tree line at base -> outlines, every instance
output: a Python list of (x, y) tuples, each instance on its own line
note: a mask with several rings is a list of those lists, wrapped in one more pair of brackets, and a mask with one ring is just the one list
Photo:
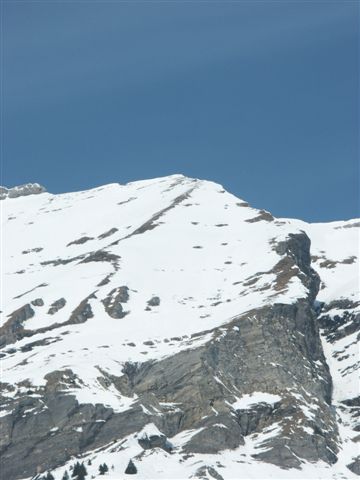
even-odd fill
[[(71, 477), (66, 469), (64, 473), (61, 480), (84, 480), (88, 473), (84, 463), (77, 462), (72, 466), (70, 466)], [(124, 473), (127, 474), (137, 474), (137, 469), (135, 465), (132, 460), (130, 460)], [(35, 476), (32, 480), (55, 480), (55, 479), (51, 472), (47, 472), (47, 474), (43, 476)], [(99, 465), (99, 475), (105, 475), (109, 470), (109, 469), (106, 463), (104, 463)], [(89, 460), (87, 465), (91, 465), (91, 460)], [(114, 469), (113, 465), (111, 469)]]

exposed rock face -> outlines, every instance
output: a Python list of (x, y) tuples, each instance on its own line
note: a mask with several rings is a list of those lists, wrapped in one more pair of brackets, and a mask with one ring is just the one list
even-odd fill
[(78, 306), (72, 313), (68, 321), (61, 325), (67, 325), (83, 323), (94, 316), (92, 310), (92, 309), (88, 301), (92, 296), (91, 294), (91, 296), (83, 300)]
[(52, 303), (48, 311), (48, 314), (52, 315), (56, 313), (62, 308), (66, 305), (66, 300), (63, 298), (61, 298)]
[(44, 303), (43, 299), (39, 298), (32, 300), (31, 303), (34, 306), (43, 306), (44, 304)]
[(244, 445), (244, 440), (241, 434), (241, 430), (236, 420), (225, 414), (220, 414), (210, 420), (204, 421), (200, 431), (193, 436), (184, 448), (185, 451), (193, 453), (200, 453), (207, 454), (218, 453), (225, 449), (235, 449), (240, 445)]
[(1, 328), (0, 326), (0, 347), (13, 343), (18, 339), (21, 338), (21, 333), (23, 329), (23, 323), (30, 318), (34, 316), (35, 312), (28, 303), (11, 314), (9, 318)]
[(46, 190), (44, 187), (37, 183), (30, 183), (18, 186), (9, 189), (0, 185), (0, 200), (7, 198), (14, 198), (36, 194), (44, 193)]
[(148, 305), (149, 306), (151, 307), (158, 306), (160, 305), (160, 298), (157, 296), (152, 297), (147, 303)]
[[(332, 401), (343, 424), (350, 433), (346, 448), (358, 452), (360, 443), (360, 403), (358, 373), (360, 369), (359, 354), (360, 330), (360, 321), (359, 302), (347, 299), (339, 299), (319, 306), (318, 319), (321, 334), (331, 362), (332, 371), (335, 377), (335, 387)], [(360, 455), (353, 455), (347, 465), (348, 469), (356, 475), (360, 475)]]
[[(72, 453), (80, 453), (93, 436), (101, 430), (102, 424), (96, 423), (97, 419), (110, 419), (112, 412), (99, 405), (95, 407), (88, 405), (79, 406), (72, 396), (60, 394), (60, 383), (51, 384), (48, 380), (48, 385), (44, 392), (42, 399), (35, 398), (31, 393), (15, 400), (13, 405), (4, 405), (13, 407), (13, 414), (3, 417), (2, 422), (1, 450), (2, 454), (2, 478), (15, 478), (33, 476), (36, 472), (37, 466), (41, 466), (41, 471), (45, 471), (54, 467), (54, 460), (49, 459), (56, 448), (57, 462), (65, 462)], [(13, 462), (18, 454), (22, 462)], [(79, 427), (83, 428), (84, 434), (75, 430)], [(23, 413), (30, 410), (32, 414)]]
[(129, 313), (123, 310), (123, 304), (128, 302), (129, 298), (129, 290), (127, 286), (123, 286), (112, 290), (104, 300), (102, 301), (104, 305), (106, 312), (113, 318), (120, 319), (125, 317)]
[(99, 239), (103, 239), (108, 237), (112, 235), (118, 231), (119, 230), (115, 227), (112, 228), (102, 234), (98, 236)]
[(278, 277), (277, 282), (281, 285), (289, 276), (294, 275), (294, 269), (299, 268), (303, 274), (302, 281), (309, 290), (310, 294), (310, 302), (314, 301), (318, 293), (320, 282), (319, 276), (311, 266), (310, 247), (310, 240), (306, 233), (304, 232), (297, 234), (290, 234), (287, 240), (279, 243), (275, 246), (275, 250), (281, 255), (285, 255), (285, 257), (278, 263), (282, 265), (282, 268), (278, 268)]
[(89, 255), (83, 260), (82, 259), (82, 263), (97, 262), (104, 262), (117, 263), (119, 259), (119, 257), (104, 250), (100, 250), (94, 252)]
[(36, 253), (40, 252), (44, 249), (41, 247), (36, 247), (34, 248), (22, 251), (22, 254), (27, 254), (35, 252)]
[(93, 237), (84, 236), (80, 238), (75, 240), (68, 243), (67, 246), (76, 245), (81, 245), (91, 240), (93, 240)]
[(274, 405), (266, 403), (259, 403), (248, 407), (244, 409), (236, 409), (236, 413), (237, 419), (242, 435), (246, 436), (258, 430), (261, 431), (266, 425), (271, 418), (275, 418), (277, 414), (276, 410), (281, 407), (281, 402), (279, 402)]
[(348, 465), (349, 470), (356, 474), (356, 475), (360, 475), (360, 454), (356, 459), (355, 461)]
[[(268, 441), (269, 450), (264, 454), (258, 454), (261, 459), (287, 467), (300, 466), (298, 457), (313, 461), (320, 458), (331, 463), (335, 461), (337, 430), (335, 419), (330, 405), (331, 391), (331, 378), (324, 359), (312, 312), (308, 306), (301, 304), (297, 306), (279, 305), (254, 312), (250, 315), (234, 321), (226, 331), (226, 335), (222, 332), (205, 347), (176, 355), (155, 364), (145, 365), (132, 371), (125, 371), (128, 378), (126, 385), (139, 396), (149, 393), (154, 394), (159, 401), (181, 403), (182, 413), (180, 423), (181, 429), (204, 428), (199, 434), (194, 436), (187, 447), (189, 451), (207, 453), (235, 447), (243, 442), (242, 435), (250, 433), (243, 423), (249, 424), (253, 431), (260, 431), (277, 423), (281, 425), (281, 431), (287, 435), (280, 434)], [(233, 409), (228, 405), (235, 402), (235, 397), (255, 390), (279, 394), (283, 399), (274, 409), (262, 408), (247, 412), (246, 422), (241, 412), (237, 413), (238, 421), (233, 421)], [(318, 398), (316, 420), (310, 420), (305, 413), (313, 397)], [(309, 360), (305, 366), (301, 359), (305, 353)], [(165, 431), (170, 438), (175, 432), (167, 429), (165, 424)], [(222, 427), (213, 427), (214, 423), (221, 423)], [(302, 386), (308, 394), (301, 394)], [(288, 452), (284, 459), (284, 449)], [(302, 398), (297, 400), (299, 392)], [(311, 433), (306, 432), (310, 427)]]
[(193, 478), (205, 479), (206, 480), (210, 478), (214, 478), (216, 480), (224, 480), (223, 478), (213, 467), (209, 466), (202, 466), (196, 471), (194, 476)]
[[(255, 217), (251, 219), (245, 220), (250, 223), (255, 223), (261, 221), (266, 221), (271, 222), (269, 221), (274, 221), (274, 217), (268, 212), (264, 210), (260, 210), (258, 216)], [(244, 205), (247, 206), (247, 204)]]
[[(26, 337), (30, 337), (35, 335), (57, 329), (63, 326), (83, 323), (94, 316), (90, 305), (87, 301), (94, 295), (91, 295), (79, 304), (70, 315), (69, 319), (62, 323), (53, 323), (47, 327), (43, 327), (35, 330), (28, 330), (23, 325), (25, 321), (33, 317), (35, 313), (32, 307), (28, 303), (11, 314), (9, 319), (0, 329), (0, 348), (13, 343)], [(61, 305), (65, 299), (60, 299), (60, 303)], [(50, 311), (48, 314), (52, 314)]]
[[(338, 301), (340, 302), (333, 302), (321, 310), (321, 315), (319, 318), (318, 322), (329, 342), (334, 343), (356, 332), (360, 331), (360, 313), (353, 313), (351, 310), (357, 306), (357, 304)], [(337, 310), (343, 310), (342, 314), (329, 315), (327, 312), (331, 311), (332, 309)]]
[(155, 448), (160, 448), (166, 451), (171, 452), (171, 445), (168, 441), (165, 435), (159, 434), (157, 435), (151, 435), (140, 438), (138, 440), (139, 445), (145, 450), (147, 450)]

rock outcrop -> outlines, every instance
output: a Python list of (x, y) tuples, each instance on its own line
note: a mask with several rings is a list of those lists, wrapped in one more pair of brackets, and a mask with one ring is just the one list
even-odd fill
[(7, 198), (14, 198), (31, 195), (38, 194), (46, 192), (46, 189), (38, 183), (30, 183), (22, 185), (11, 188), (7, 188), (0, 185), (0, 200)]

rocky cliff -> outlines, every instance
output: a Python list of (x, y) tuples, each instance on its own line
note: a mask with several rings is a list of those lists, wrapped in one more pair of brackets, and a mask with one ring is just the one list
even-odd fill
[(103, 462), (113, 466), (107, 474), (114, 479), (132, 474), (140, 478), (354, 478), (360, 472), (360, 460), (357, 456), (359, 397), (357, 381), (359, 316), (357, 243), (360, 223), (355, 220), (328, 224), (307, 224), (297, 220), (277, 219), (224, 191), (220, 185), (178, 175), (123, 185), (114, 184), (89, 191), (58, 195), (35, 191), (24, 197), (7, 195), (3, 203), (6, 253), (4, 264), (4, 290), (0, 336), (2, 369), (1, 426), (1, 479), (26, 479), (50, 470), (57, 480), (78, 460), (86, 462), (88, 475), (96, 477)]

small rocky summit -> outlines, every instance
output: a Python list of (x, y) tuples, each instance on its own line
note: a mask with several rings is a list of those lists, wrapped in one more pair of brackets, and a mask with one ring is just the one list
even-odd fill
[(0, 200), (8, 198), (14, 198), (36, 194), (44, 193), (47, 190), (43, 186), (37, 183), (28, 183), (23, 185), (17, 186), (11, 188), (7, 188), (3, 186), (0, 186)]
[[(115, 183), (87, 191), (1, 202), (5, 218), (11, 219), (4, 230), (5, 257), (2, 282), (6, 282), (1, 309), (0, 338), (1, 377), (0, 426), (1, 480), (45, 480), (117, 478), (161, 479), (184, 478), (215, 480), (254, 478), (285, 478), (354, 479), (359, 477), (360, 413), (358, 348), (360, 324), (358, 241), (360, 220), (315, 224), (293, 219), (276, 219), (268, 211), (255, 209), (215, 183), (174, 175), (121, 185)], [(0, 190), (2, 200), (45, 192), (39, 184)]]

